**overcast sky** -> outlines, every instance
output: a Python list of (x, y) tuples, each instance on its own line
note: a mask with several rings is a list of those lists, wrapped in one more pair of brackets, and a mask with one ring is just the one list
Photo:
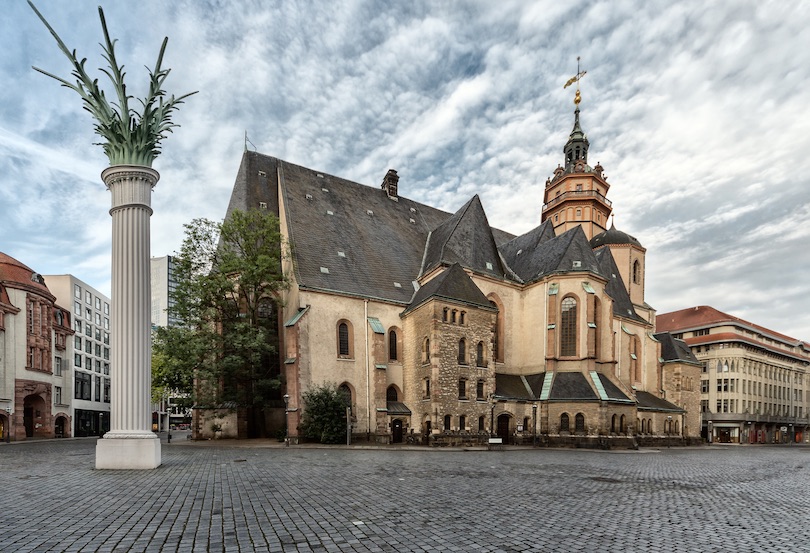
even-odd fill
[[(810, 200), (810, 172), (803, 168), (810, 152), (810, 1), (660, 1), (302, 2), (141, 0), (137, 2), (101, 2), (127, 76), (128, 92), (142, 97), (164, 35), (170, 37), (164, 65), (172, 69), (165, 88), (175, 95), (198, 90), (175, 115), (176, 128), (153, 165), (162, 174), (152, 197), (152, 256), (179, 251), (184, 224), (198, 217), (223, 219), (248, 133), (249, 149), (376, 187), (389, 167), (398, 170), (400, 195), (453, 212), (478, 193), (492, 225), (518, 235), (540, 224), (544, 183), (563, 159), (562, 148), (573, 125), (573, 88), (562, 89), (582, 58), (581, 123), (590, 140), (589, 162), (601, 162), (609, 179), (616, 227), (637, 237), (647, 249), (647, 301), (661, 313), (704, 304), (805, 341), (810, 340)], [(7, 0), (0, 23), (0, 248), (42, 274), (72, 274), (109, 295), (111, 232), (110, 197), (99, 177), (107, 162), (78, 95), (32, 69), (32, 65), (67, 78), (72, 67), (24, 0)], [(97, 1), (37, 1), (39, 8), (70, 48), (87, 58), (91, 74), (103, 77)]]

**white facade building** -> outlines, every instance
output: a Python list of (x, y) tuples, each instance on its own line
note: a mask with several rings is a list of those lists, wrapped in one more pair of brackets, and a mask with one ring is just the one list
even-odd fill
[(71, 312), (74, 334), (72, 338), (72, 357), (62, 361), (73, 368), (72, 395), (70, 399), (73, 425), (73, 437), (99, 436), (110, 429), (111, 370), (110, 341), (110, 299), (88, 284), (72, 275), (45, 275), (45, 280), (50, 291), (56, 298), (56, 303)]

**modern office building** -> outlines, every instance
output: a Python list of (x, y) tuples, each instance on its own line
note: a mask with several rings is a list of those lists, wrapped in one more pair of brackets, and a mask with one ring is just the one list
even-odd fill
[(72, 275), (48, 275), (44, 277), (48, 287), (56, 298), (56, 303), (72, 311), (73, 343), (73, 359), (68, 361), (73, 369), (73, 394), (72, 398), (73, 424), (73, 435), (77, 437), (86, 436), (99, 436), (110, 429), (110, 381), (111, 377), (110, 354), (110, 299), (88, 284)]
[(151, 281), (151, 320), (153, 325), (162, 327), (173, 326), (179, 323), (174, 313), (172, 294), (176, 285), (174, 276), (175, 258), (169, 255), (161, 257), (152, 257), (150, 261)]
[(810, 344), (722, 312), (710, 306), (698, 306), (657, 315), (657, 328), (685, 341), (702, 365), (701, 389), (702, 434), (709, 442), (730, 443), (789, 443), (810, 441), (810, 381)]
[[(173, 293), (176, 286), (175, 271), (176, 257), (168, 256), (154, 257), (150, 259), (151, 281), (151, 319), (153, 327), (169, 327), (178, 325), (179, 321), (173, 309), (174, 305)], [(191, 422), (191, 399), (188, 394), (178, 393), (176, 391), (165, 394), (158, 403), (153, 403), (153, 428), (163, 430), (174, 428), (183, 428)]]

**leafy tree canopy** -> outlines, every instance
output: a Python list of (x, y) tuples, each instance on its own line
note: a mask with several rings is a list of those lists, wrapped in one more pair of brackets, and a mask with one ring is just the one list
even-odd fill
[(186, 390), (193, 386), (195, 404), (202, 406), (229, 405), (260, 409), (274, 399), (280, 384), (277, 346), (280, 293), (289, 284), (281, 266), (286, 250), (277, 217), (262, 210), (233, 211), (223, 223), (198, 218), (185, 226), (186, 235), (175, 265), (174, 315), (182, 322), (181, 326), (157, 329), (154, 345), (153, 378), (154, 384)]

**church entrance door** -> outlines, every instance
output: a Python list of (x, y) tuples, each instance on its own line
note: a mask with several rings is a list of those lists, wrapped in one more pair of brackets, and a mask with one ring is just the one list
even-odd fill
[(401, 419), (396, 419), (392, 421), (392, 443), (402, 443), (403, 439), (403, 423)]
[(503, 439), (503, 443), (505, 444), (509, 443), (509, 431), (510, 419), (511, 417), (507, 414), (502, 414), (498, 416), (497, 423), (497, 433), (498, 437)]

